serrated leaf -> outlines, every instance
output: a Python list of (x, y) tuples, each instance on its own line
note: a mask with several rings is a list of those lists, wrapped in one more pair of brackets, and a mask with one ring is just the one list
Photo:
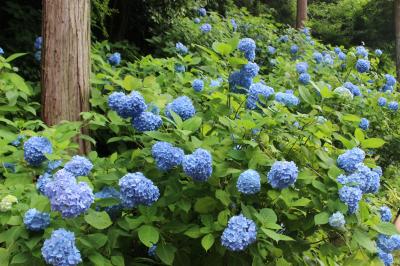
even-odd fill
[(202, 238), (201, 243), (203, 247), (205, 250), (206, 251), (207, 251), (213, 246), (215, 239), (213, 235), (212, 234), (208, 234), (206, 235)]

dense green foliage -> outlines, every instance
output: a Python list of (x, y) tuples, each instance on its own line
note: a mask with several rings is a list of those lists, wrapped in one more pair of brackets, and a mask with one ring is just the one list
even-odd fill
[[(172, 20), (170, 29), (149, 41), (158, 50), (159, 58), (151, 55), (140, 57), (134, 52), (125, 53), (117, 46), (102, 42), (94, 43), (92, 51), (92, 76), (91, 111), (82, 114), (84, 124), (67, 122), (48, 128), (35, 116), (39, 106), (35, 101), (38, 93), (37, 87), (23, 80), (9, 63), (19, 54), (6, 58), (0, 57), (0, 92), (3, 97), (0, 106), (0, 155), (2, 179), (0, 183), (0, 200), (9, 195), (17, 196), (18, 202), (0, 215), (0, 265), (44, 265), (41, 250), (44, 240), (49, 238), (53, 230), (63, 228), (74, 232), (84, 265), (266, 265), (381, 265), (374, 242), (378, 234), (396, 234), (393, 224), (380, 221), (378, 209), (385, 204), (396, 210), (400, 198), (399, 163), (400, 114), (378, 105), (378, 97), (385, 97), (390, 101), (400, 101), (399, 92), (385, 93), (380, 91), (385, 82), (385, 74), (395, 72), (386, 55), (379, 57), (370, 51), (371, 70), (367, 73), (358, 73), (355, 67), (357, 58), (355, 48), (343, 49), (348, 55), (344, 63), (332, 52), (332, 47), (274, 21), (270, 12), (252, 16), (246, 10), (227, 10), (225, 18), (216, 12), (209, 12), (200, 25), (193, 22), (195, 10), (188, 11), (189, 16)], [(48, 137), (53, 146), (53, 153), (47, 156), (49, 160), (62, 160), (64, 164), (77, 152), (77, 146), (73, 140), (83, 125), (90, 129), (92, 136), (80, 136), (94, 143), (94, 150), (88, 156), (94, 165), (90, 174), (77, 180), (88, 183), (95, 193), (108, 186), (118, 189), (118, 180), (127, 173), (141, 172), (158, 186), (161, 196), (154, 205), (127, 208), (114, 217), (101, 210), (116, 204), (118, 200), (96, 199), (89, 210), (76, 218), (62, 218), (59, 212), (51, 211), (51, 225), (42, 232), (29, 232), (23, 222), (24, 213), (30, 208), (50, 212), (49, 199), (38, 192), (36, 186), (37, 178), (44, 173), (46, 166), (32, 167), (24, 161), (23, 146), (10, 145), (19, 135)], [(379, 194), (364, 194), (357, 214), (347, 214), (348, 207), (338, 199), (338, 191), (342, 186), (336, 179), (343, 171), (336, 164), (337, 156), (354, 147), (359, 147), (367, 152), (365, 164), (372, 168), (379, 165), (384, 169)], [(248, 62), (237, 49), (239, 40), (246, 37), (254, 39), (257, 45), (255, 61), (261, 68), (253, 83), (263, 81), (278, 93), (290, 88), (300, 100), (299, 106), (287, 107), (270, 98), (261, 98), (256, 110), (246, 109), (247, 95), (233, 92), (228, 81), (230, 75)], [(204, 148), (213, 155), (213, 173), (207, 182), (197, 182), (185, 175), (180, 166), (166, 172), (158, 170), (151, 152), (152, 145), (159, 140), (169, 142), (190, 154), (197, 148)], [(147, 103), (159, 107), (163, 125), (158, 130), (141, 133), (133, 128), (129, 119), (123, 119), (107, 105), (108, 96), (114, 91), (140, 91)], [(220, 238), (229, 218), (241, 213), (257, 223), (257, 241), (242, 252), (229, 251), (221, 245)], [(279, 160), (294, 161), (299, 169), (298, 179), (293, 186), (281, 190), (272, 188), (266, 176), (274, 162)], [(248, 169), (256, 169), (261, 175), (261, 192), (250, 196), (239, 193), (236, 184), (239, 174)], [(184, 121), (178, 115), (164, 116), (166, 104), (183, 95), (189, 96), (197, 110), (195, 116)], [(333, 90), (350, 80), (360, 88), (362, 96), (352, 97), (340, 95)], [(345, 214), (346, 226), (342, 231), (328, 225), (328, 217), (337, 210)], [(299, 83), (296, 62), (308, 62), (311, 82), (305, 85)], [(317, 64), (312, 53), (316, 51), (330, 53), (334, 64)], [(124, 57), (120, 66), (111, 66), (106, 58), (115, 51), (121, 51)], [(175, 43), (179, 41), (188, 46), (190, 52), (184, 56), (175, 53)], [(202, 78), (206, 84), (203, 91), (195, 92), (191, 85), (195, 78)], [(204, 35), (198, 28), (205, 22), (212, 24), (212, 31)], [(370, 120), (369, 130), (364, 131), (359, 128), (361, 117)], [(148, 256), (147, 250), (157, 243), (156, 256)], [(175, 69), (176, 64), (185, 65), (186, 71), (179, 74)], [(219, 87), (211, 87), (210, 82), (219, 78), (223, 80)], [(299, 51), (295, 56), (290, 51), (292, 44), (298, 45)], [(275, 54), (268, 53), (268, 45), (278, 48)], [(278, 41), (282, 35), (288, 35), (289, 42)], [(231, 18), (238, 24), (237, 31), (232, 27)], [(14, 169), (6, 168), (5, 163), (14, 163)]]

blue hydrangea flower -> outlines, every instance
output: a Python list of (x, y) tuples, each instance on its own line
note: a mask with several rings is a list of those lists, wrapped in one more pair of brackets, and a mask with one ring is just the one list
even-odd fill
[[(245, 93), (247, 89), (251, 86), (253, 78), (244, 74), (243, 72), (239, 71), (235, 71), (230, 75), (228, 80), (230, 88), (231, 91), (237, 93)], [(237, 88), (240, 87), (244, 89)]]
[(338, 95), (340, 97), (353, 99), (353, 94), (350, 90), (346, 88), (341, 86), (342, 87), (337, 87), (334, 91), (334, 93)]
[(42, 255), (46, 263), (55, 266), (73, 266), (77, 265), (82, 262), (81, 256), (79, 251), (75, 245), (75, 236), (73, 232), (68, 231), (64, 229), (58, 229), (53, 231), (50, 238), (45, 240), (42, 249), (41, 248)]
[(361, 92), (358, 86), (353, 84), (354, 83), (349, 82), (345, 82), (343, 85), (343, 87), (347, 88), (354, 96), (360, 96), (361, 94)]
[(175, 112), (178, 115), (183, 119), (181, 120), (186, 120), (194, 116), (196, 112), (195, 108), (190, 98), (186, 96), (182, 96), (177, 98), (172, 102), (167, 105), (165, 109), (165, 115), (170, 118), (172, 119), (170, 112), (171, 111)]
[(200, 26), (200, 30), (204, 33), (207, 33), (211, 31), (212, 27), (210, 24), (206, 23)]
[(4, 55), (4, 51), (0, 46), (0, 54), (1, 56)]
[(369, 127), (369, 120), (365, 118), (362, 118), (359, 124), (359, 127), (364, 130), (367, 130)]
[(398, 109), (398, 102), (394, 101), (393, 101), (388, 104), (388, 108), (393, 111), (397, 111)]
[(176, 50), (179, 54), (183, 55), (188, 53), (188, 49), (185, 45), (180, 42), (178, 42), (177, 44), (176, 42), (175, 48), (176, 46)]
[(299, 74), (303, 73), (306, 73), (308, 69), (308, 65), (307, 62), (300, 62), (296, 64), (296, 70)]
[(363, 46), (359, 46), (357, 47), (356, 48), (356, 53), (357, 55), (362, 57), (364, 58), (368, 57), (368, 50)]
[(45, 195), (49, 197), (52, 211), (60, 211), (63, 218), (71, 218), (76, 217), (83, 213), (88, 209), (94, 201), (94, 196), (92, 190), (87, 183), (83, 182), (77, 183), (75, 177), (70, 173), (63, 169), (56, 172), (54, 176), (53, 180), (47, 183), (44, 188)]
[(194, 20), (194, 23), (199, 24), (201, 22), (200, 18), (194, 18), (193, 22)]
[(172, 169), (172, 168), (181, 164), (184, 156), (184, 152), (182, 149), (175, 147), (171, 144), (166, 142), (162, 142), (160, 141), (155, 143), (152, 147), (152, 155), (154, 158), (159, 169), (165, 171)]
[(378, 175), (380, 178), (383, 174), (382, 168), (379, 166), (378, 166), (374, 168), (373, 167), (372, 171), (378, 174)]
[(215, 87), (219, 87), (220, 86), (222, 81), (218, 79), (214, 80), (211, 80), (210, 83), (210, 87), (215, 88)]
[(267, 99), (272, 95), (274, 94), (274, 89), (265, 85), (260, 82), (258, 83), (253, 83), (250, 87), (248, 94), (246, 103), (246, 107), (253, 110), (257, 108), (257, 103), (261, 105), (263, 104), (260, 100), (260, 95), (266, 99)]
[(185, 72), (185, 66), (180, 64), (175, 64), (175, 65), (174, 67), (176, 72), (181, 73)]
[(298, 52), (299, 48), (297, 45), (292, 45), (290, 49), (290, 53), (292, 54), (296, 54)]
[(355, 186), (359, 188), (363, 193), (375, 193), (379, 190), (380, 184), (380, 178), (378, 174), (362, 163), (361, 163), (356, 166), (356, 170), (351, 174), (347, 176), (345, 175), (340, 175), (337, 179), (338, 182), (344, 185), (351, 186)]
[[(114, 199), (119, 201), (120, 199), (120, 192), (115, 189), (116, 188), (110, 187), (104, 187), (102, 190), (94, 194), (96, 199)], [(116, 218), (120, 216), (122, 209), (122, 204), (116, 204), (114, 205), (105, 207), (104, 210), (108, 213), (111, 218)]]
[(328, 65), (332, 65), (334, 62), (334, 61), (331, 55), (327, 53), (324, 55), (324, 56), (323, 60), (324, 64)]
[(183, 169), (186, 174), (192, 178), (197, 181), (206, 181), (211, 176), (212, 172), (212, 157), (210, 153), (206, 150), (199, 148), (189, 155), (185, 155), (182, 162)]
[(284, 161), (276, 161), (272, 166), (267, 176), (268, 178), (268, 182), (273, 188), (282, 189), (286, 188), (295, 183), (297, 179), (298, 173), (298, 169), (295, 163), (291, 161), (292, 162)]
[(387, 85), (392, 87), (396, 84), (396, 80), (393, 76), (389, 74), (385, 74), (386, 84)]
[(319, 52), (314, 52), (313, 55), (313, 57), (315, 61), (317, 64), (322, 62), (323, 59), (323, 55)]
[(120, 64), (121, 60), (121, 54), (117, 52), (114, 53), (108, 57), (108, 61), (111, 65), (115, 66), (118, 66)]
[(39, 51), (41, 50), (37, 51), (34, 53), (34, 57), (37, 62), (40, 62), (41, 60), (41, 51)]
[(36, 188), (40, 193), (45, 194), (45, 189), (47, 184), (51, 181), (52, 181), (52, 175), (46, 172), (38, 178), (36, 184)]
[(204, 83), (202, 79), (195, 79), (192, 83), (192, 88), (197, 92), (198, 92), (202, 91), (204, 87)]
[(238, 48), (240, 51), (244, 52), (245, 58), (251, 61), (253, 61), (255, 58), (255, 53), (256, 45), (254, 40), (250, 38), (244, 38), (239, 41)]
[(52, 151), (52, 146), (50, 141), (47, 138), (43, 137), (37, 137), (36, 136), (29, 138), (24, 144), (24, 158), (27, 163), (32, 166), (38, 166), (43, 162), (46, 160), (45, 154), (51, 154), (53, 150)]
[(388, 253), (385, 252), (380, 249), (378, 249), (378, 256), (381, 260), (383, 262), (384, 266), (390, 266), (392, 265), (394, 261), (393, 256), (392, 254)]
[(62, 160), (50, 160), (52, 161), (48, 161), (47, 166), (45, 171), (47, 172), (45, 173), (50, 173), (60, 167), (62, 163)]
[(24, 216), (23, 220), (25, 225), (28, 230), (33, 231), (39, 231), (43, 230), (49, 226), (50, 224), (50, 214), (45, 212), (41, 212), (34, 208), (32, 208), (27, 211)]
[(272, 46), (268, 46), (267, 49), (268, 49), (268, 53), (271, 54), (271, 55), (276, 53), (276, 48)]
[(289, 38), (288, 35), (284, 35), (280, 37), (278, 41), (283, 42), (288, 42)]
[(358, 164), (363, 162), (365, 158), (365, 152), (359, 148), (355, 147), (354, 149), (348, 150), (344, 153), (338, 156), (337, 163), (339, 167), (347, 172), (354, 172), (357, 168)]
[(284, 104), (284, 105), (289, 107), (293, 106), (297, 106), (300, 102), (299, 98), (298, 98), (294, 95), (291, 93), (287, 93), (279, 92), (275, 94), (275, 100), (280, 103)]
[(12, 146), (18, 147), (21, 143), (22, 141), (25, 137), (25, 135), (18, 135), (17, 138), (10, 143)]
[(128, 208), (132, 208), (140, 204), (144, 205), (149, 206), (158, 200), (160, 193), (158, 187), (154, 185), (152, 181), (144, 176), (140, 171), (135, 173), (129, 173), (122, 177), (119, 181), (120, 190), (121, 196), (121, 200), (123, 205)]
[(238, 178), (236, 186), (239, 192), (243, 193), (244, 194), (254, 194), (260, 191), (261, 185), (260, 180), (260, 176), (258, 172), (254, 170), (250, 169), (249, 169), (240, 174), (239, 178)]
[(381, 96), (378, 100), (378, 105), (381, 106), (385, 106), (387, 101), (386, 98), (382, 97)]
[(335, 53), (338, 54), (341, 52), (342, 52), (340, 48), (339, 47), (335, 47), (334, 50)]
[(198, 13), (199, 15), (204, 17), (204, 15), (205, 17), (207, 13), (205, 8), (201, 7), (203, 8), (199, 8), (198, 11)]
[(73, 156), (71, 160), (65, 164), (64, 169), (71, 173), (76, 177), (81, 176), (86, 176), (89, 174), (93, 167), (93, 165), (90, 160), (82, 156), (76, 155), (74, 156)]
[(340, 212), (338, 211), (334, 213), (329, 217), (329, 222), (330, 226), (337, 228), (343, 228), (345, 224), (345, 220), (344, 215)]
[(392, 218), (392, 214), (390, 208), (386, 206), (382, 206), (379, 211), (380, 213), (381, 220), (384, 222), (390, 222)]
[(34, 49), (37, 50), (41, 50), (42, 48), (42, 36), (40, 36), (36, 38), (34, 42)]
[(143, 97), (139, 92), (133, 91), (129, 95), (125, 95), (119, 92), (115, 92), (110, 95), (108, 100), (108, 104), (111, 109), (117, 112), (117, 114), (123, 118), (133, 117), (137, 116), (146, 110), (147, 106)]
[(347, 57), (345, 53), (341, 52), (338, 54), (338, 58), (343, 61), (346, 60), (346, 56)]
[(309, 84), (311, 78), (309, 74), (307, 73), (301, 73), (299, 76), (299, 81), (300, 83), (305, 85)]
[(303, 27), (305, 28), (301, 29), (301, 31), (304, 35), (309, 36), (310, 34), (310, 29), (307, 27)]
[(377, 247), (384, 252), (389, 253), (400, 249), (400, 235), (395, 235), (389, 236), (381, 234), (379, 234), (377, 240), (376, 239)]
[(369, 71), (370, 67), (370, 62), (368, 60), (364, 59), (358, 59), (356, 64), (356, 68), (359, 73), (364, 73)]
[(233, 18), (229, 20), (231, 21), (230, 22), (234, 31), (236, 31), (238, 26), (235, 20)]
[(244, 65), (240, 71), (244, 76), (248, 77), (253, 78), (258, 75), (259, 69), (260, 69), (258, 65), (256, 63), (250, 62), (245, 65)]
[(376, 56), (380, 57), (383, 53), (382, 50), (378, 49), (376, 49), (375, 52)]
[(156, 252), (157, 246), (158, 245), (154, 244), (148, 249), (148, 256), (153, 257), (157, 256), (156, 255)]
[(132, 126), (138, 131), (140, 132), (151, 131), (157, 130), (162, 124), (162, 120), (160, 116), (156, 115), (151, 112), (143, 112), (138, 116), (133, 118), (132, 122)]
[(354, 187), (344, 186), (339, 190), (339, 199), (348, 206), (348, 211), (350, 214), (354, 214), (358, 209), (359, 205), (359, 201), (361, 200), (362, 196), (362, 192), (358, 187)]
[(241, 251), (243, 250), (256, 241), (257, 233), (257, 228), (255, 223), (241, 214), (240, 215), (231, 217), (228, 222), (227, 226), (224, 230), (221, 237), (221, 244), (229, 250), (234, 251)]

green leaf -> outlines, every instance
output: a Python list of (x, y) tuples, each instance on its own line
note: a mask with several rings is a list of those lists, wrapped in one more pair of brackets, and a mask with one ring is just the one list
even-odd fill
[(310, 93), (307, 87), (303, 86), (300, 86), (299, 89), (299, 93), (302, 99), (306, 102), (311, 105), (315, 104), (315, 101), (313, 97)]
[(203, 213), (203, 214), (212, 212), (216, 207), (216, 203), (217, 203), (214, 198), (207, 196), (208, 197), (204, 197), (197, 200), (194, 207), (195, 211), (199, 213)]
[(371, 138), (361, 141), (361, 144), (362, 148), (366, 149), (367, 148), (378, 148), (384, 145), (385, 143), (385, 141), (383, 139), (379, 138)]
[(215, 239), (213, 235), (212, 234), (208, 234), (206, 235), (202, 238), (201, 243), (203, 247), (205, 250), (206, 251), (207, 251), (213, 246)]
[(127, 90), (131, 91), (132, 90), (136, 90), (142, 87), (142, 81), (139, 79), (129, 75), (126, 75), (122, 83), (122, 87)]
[(30, 255), (27, 253), (20, 253), (16, 254), (13, 258), (12, 257), (11, 264), (23, 264), (27, 262), (31, 259)]
[(343, 121), (358, 122), (361, 120), (360, 117), (357, 116), (352, 114), (345, 114), (347, 115), (343, 115), (342, 118)]
[(230, 54), (233, 50), (232, 46), (226, 43), (216, 42), (215, 41), (212, 45), (213, 50), (218, 53), (222, 55), (226, 55)]
[(329, 220), (329, 215), (330, 217), (329, 213), (325, 212), (322, 212), (314, 216), (314, 221), (316, 225), (327, 224)]
[(201, 125), (202, 121), (202, 118), (196, 116), (194, 117), (193, 117), (184, 121), (182, 124), (182, 128), (183, 130), (187, 130), (193, 132), (199, 129)]
[(365, 137), (364, 133), (363, 132), (360, 128), (356, 128), (355, 131), (354, 136), (355, 134), (356, 139), (361, 142), (364, 141)]
[(216, 198), (220, 200), (225, 206), (228, 206), (230, 203), (231, 202), (229, 193), (223, 190), (217, 190), (216, 193)]
[(286, 241), (294, 241), (294, 239), (290, 237), (285, 235), (279, 234), (272, 230), (264, 228), (261, 228), (262, 230), (267, 236), (276, 241), (281, 241), (279, 240)]
[(112, 225), (112, 222), (108, 214), (104, 211), (98, 212), (91, 209), (89, 209), (88, 214), (84, 216), (84, 220), (89, 224), (95, 228), (98, 229), (104, 229)]
[(3, 73), (0, 77), (0, 79), (9, 79), (13, 84), (13, 85), (21, 91), (27, 94), (27, 95), (31, 95), (31, 91), (29, 87), (26, 84), (23, 78), (20, 76), (14, 73)]
[(9, 56), (5, 61), (8, 63), (18, 58), (27, 54), (28, 53), (16, 53)]
[(394, 235), (399, 233), (393, 223), (383, 222), (377, 225), (372, 227), (373, 229), (382, 234), (389, 235)]
[(109, 266), (110, 264), (109, 260), (104, 257), (104, 256), (97, 252), (94, 252), (88, 256), (89, 259), (94, 265), (99, 266)]
[(376, 252), (376, 248), (374, 242), (369, 238), (367, 234), (359, 229), (355, 229), (353, 236), (353, 239), (361, 246), (367, 249), (369, 252), (374, 253)]
[(161, 244), (157, 246), (156, 253), (162, 262), (168, 265), (172, 265), (172, 264), (174, 260), (176, 249), (175, 247), (169, 244)]
[(159, 233), (157, 229), (152, 226), (148, 225), (142, 225), (138, 230), (138, 236), (141, 242), (148, 247), (150, 247), (158, 242), (159, 238)]
[(125, 266), (124, 259), (124, 257), (122, 256), (111, 256), (111, 261), (113, 265), (118, 266)]

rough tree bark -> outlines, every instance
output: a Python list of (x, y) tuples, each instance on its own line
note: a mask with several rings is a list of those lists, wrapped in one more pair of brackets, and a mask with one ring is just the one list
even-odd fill
[(296, 28), (299, 29), (304, 27), (304, 23), (307, 19), (307, 0), (297, 0), (297, 13), (296, 24)]
[(395, 16), (394, 21), (395, 19), (395, 35), (396, 55), (396, 71), (397, 79), (400, 83), (400, 0), (395, 0), (394, 3), (395, 7), (394, 5), (395, 13), (394, 11)]
[[(42, 119), (48, 125), (53, 125), (63, 120), (76, 121), (80, 120), (80, 113), (89, 110), (90, 79), (90, 0), (42, 0), (43, 13), (42, 26), (43, 45), (42, 54)], [(81, 153), (87, 153), (90, 149), (90, 144), (82, 140), (78, 140)]]

